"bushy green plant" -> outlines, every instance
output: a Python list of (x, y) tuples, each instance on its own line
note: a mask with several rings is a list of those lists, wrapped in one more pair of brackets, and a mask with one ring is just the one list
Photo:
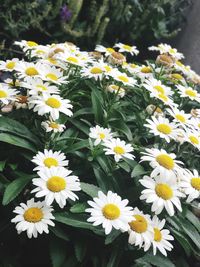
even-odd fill
[[(167, 45), (160, 45), (150, 49), (160, 51), (161, 55), (156, 60), (148, 61), (143, 65), (126, 62), (125, 53), (134, 55), (138, 53), (137, 48), (117, 43), (116, 47), (125, 54), (99, 46), (97, 50), (104, 51), (105, 56), (95, 53), (80, 52), (77, 46), (67, 43), (48, 46), (43, 46), (31, 41), (23, 41), (18, 43), (24, 50), (24, 59), (19, 61), (15, 59), (0, 62), (0, 70), (11, 74), (0, 86), (1, 115), (0, 120), (0, 211), (0, 265), (6, 267), (39, 266), (67, 267), (78, 266), (110, 267), (125, 266), (139, 267), (144, 266), (188, 267), (197, 263), (200, 255), (199, 214), (198, 202), (200, 193), (199, 162), (200, 139), (199, 134), (200, 95), (199, 90), (200, 77), (187, 66), (180, 62), (183, 55)], [(166, 219), (163, 233), (152, 220), (155, 211), (160, 219)], [(143, 156), (145, 152), (154, 152), (151, 165)], [(105, 206), (105, 196), (98, 191), (118, 193), (109, 198)], [(164, 256), (157, 250), (156, 256), (152, 254), (152, 245), (158, 245)], [(167, 238), (174, 248), (166, 255), (165, 249), (170, 250), (169, 242), (159, 243)], [(163, 200), (167, 204), (161, 213), (160, 204)], [(154, 183), (155, 187), (143, 191), (150, 183)], [(127, 204), (135, 209), (123, 210)], [(148, 200), (140, 199), (141, 195), (146, 195)], [(107, 224), (101, 224), (99, 215)], [(128, 235), (137, 235), (137, 241)], [(125, 200), (118, 206), (120, 198)], [(87, 210), (91, 206), (97, 211)], [(117, 221), (121, 215), (124, 221)], [(193, 174), (186, 169), (195, 170)], [(112, 230), (107, 223), (112, 223)], [(143, 239), (145, 233), (149, 234)], [(97, 221), (93, 226), (92, 221)]]

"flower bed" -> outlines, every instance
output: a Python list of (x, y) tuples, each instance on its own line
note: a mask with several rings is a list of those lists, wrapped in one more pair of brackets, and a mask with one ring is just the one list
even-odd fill
[[(127, 63), (126, 56), (133, 57), (139, 53), (136, 47), (118, 43), (112, 49), (98, 45), (94, 52), (84, 52), (70, 42), (43, 46), (31, 41), (16, 42), (24, 51), (24, 58), (20, 60), (16, 58), (0, 62), (0, 70), (6, 73), (7, 77), (0, 85), (1, 116), (0, 121), (1, 161), (0, 192), (2, 196), (2, 214), (0, 223), (2, 234), (2, 263), (9, 263), (11, 255), (7, 248), (8, 244), (17, 246), (12, 258), (16, 267), (24, 261), (23, 247), (31, 244), (29, 238), (39, 238), (37, 246), (43, 241), (46, 245), (50, 242), (50, 254), (53, 266), (179, 266), (198, 259), (200, 246), (199, 221), (194, 212), (198, 212), (198, 201), (200, 193), (199, 162), (200, 136), (200, 97), (199, 88), (200, 78), (191, 68), (180, 61), (184, 56), (166, 43), (149, 49), (160, 53), (156, 61), (150, 60), (143, 65), (135, 62)], [(36, 265), (42, 262), (40, 258), (33, 260)]]

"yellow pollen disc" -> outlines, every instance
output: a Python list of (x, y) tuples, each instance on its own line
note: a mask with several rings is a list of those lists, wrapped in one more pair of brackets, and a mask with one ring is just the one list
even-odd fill
[(164, 101), (162, 102), (167, 102), (169, 98), (164, 94), (160, 93), (159, 95), (158, 93), (158, 97)]
[(115, 85), (111, 85), (111, 88), (114, 90), (118, 91), (120, 88), (120, 87)]
[(60, 101), (55, 98), (52, 97), (48, 98), (45, 102), (46, 104), (52, 108), (59, 108), (61, 105)]
[(43, 213), (41, 209), (36, 207), (32, 207), (32, 208), (27, 209), (24, 214), (23, 216), (26, 221), (34, 223), (41, 221), (43, 218)]
[(161, 232), (158, 228), (154, 228), (154, 241), (159, 242), (162, 240), (162, 236)]
[(30, 47), (38, 46), (38, 44), (36, 42), (32, 41), (27, 41), (27, 45)]
[(77, 58), (73, 57), (68, 57), (67, 60), (69, 62), (77, 64), (78, 62)]
[(46, 52), (43, 50), (36, 50), (36, 54), (44, 54)]
[(200, 177), (195, 177), (191, 179), (191, 183), (192, 187), (199, 191), (200, 191)]
[(162, 111), (158, 106), (155, 111), (155, 112), (160, 113), (162, 113)]
[(152, 73), (152, 71), (150, 67), (148, 66), (144, 66), (146, 67), (141, 68), (141, 72), (144, 73)]
[(162, 94), (166, 93), (165, 92), (164, 88), (161, 86), (158, 85), (154, 86), (154, 89), (156, 89), (156, 91)]
[(125, 76), (121, 75), (117, 77), (120, 81), (125, 82), (129, 82), (129, 79)]
[(132, 47), (128, 45), (123, 45), (123, 48), (128, 51), (130, 51), (128, 52), (132, 51)]
[(5, 91), (1, 90), (0, 91), (0, 98), (6, 98), (8, 95)]
[(121, 155), (125, 153), (125, 152), (124, 148), (120, 147), (121, 146), (118, 146), (114, 147), (114, 152), (117, 154)]
[(6, 66), (7, 69), (13, 69), (15, 67), (16, 63), (12, 61), (11, 61), (7, 63)]
[(105, 138), (105, 134), (103, 133), (99, 133), (99, 136), (101, 140)]
[(161, 154), (157, 156), (156, 159), (156, 160), (159, 164), (160, 165), (165, 168), (169, 170), (172, 170), (174, 167), (174, 161), (169, 155), (163, 154)]
[(34, 76), (39, 74), (37, 70), (35, 69), (37, 68), (32, 67), (28, 67), (25, 71), (25, 73), (29, 76)]
[(171, 77), (175, 79), (179, 80), (183, 79), (183, 76), (177, 73), (173, 73), (172, 75), (171, 73)]
[(43, 85), (36, 85), (37, 88), (42, 90), (45, 91), (47, 90), (47, 87)]
[(175, 118), (181, 122), (184, 123), (186, 122), (186, 120), (184, 116), (180, 114), (176, 114), (178, 115), (175, 115)]
[(157, 184), (155, 188), (155, 191), (157, 195), (161, 198), (165, 200), (168, 200), (172, 198), (173, 196), (173, 191), (170, 187), (169, 185), (160, 183), (161, 184)]
[(55, 74), (51, 73), (48, 73), (46, 76), (46, 78), (49, 78), (50, 80), (57, 81), (58, 79), (58, 78)]
[(198, 126), (199, 129), (200, 127), (200, 123), (199, 122), (197, 126)]
[(56, 122), (52, 122), (49, 124), (49, 128), (50, 127), (54, 129), (59, 129), (59, 124), (55, 123)]
[(109, 72), (113, 69), (109, 66), (107, 65), (103, 67), (105, 68), (106, 72)]
[(93, 74), (99, 74), (103, 73), (103, 70), (102, 69), (97, 67), (94, 67), (89, 71)]
[(49, 168), (53, 166), (58, 166), (58, 161), (54, 158), (49, 157), (45, 159), (44, 160), (43, 162), (45, 166)]
[(172, 54), (176, 53), (176, 50), (172, 48), (168, 51)]
[(120, 209), (114, 204), (107, 204), (103, 207), (102, 212), (103, 214), (105, 218), (106, 218), (110, 220), (114, 220), (118, 218), (119, 218), (120, 214)]
[(187, 95), (191, 97), (196, 97), (197, 96), (197, 92), (191, 89), (186, 89), (188, 90), (185, 90), (186, 95)]
[(141, 215), (134, 215), (135, 220), (131, 221), (129, 224), (132, 230), (138, 233), (142, 233), (146, 232), (148, 225), (148, 223), (146, 219)]
[(112, 48), (106, 48), (106, 50), (110, 53), (112, 53), (116, 51)]
[(54, 59), (49, 57), (50, 58), (47, 58), (48, 61), (53, 64), (57, 64), (57, 60)]
[(193, 136), (189, 136), (189, 140), (190, 140), (192, 144), (194, 144), (198, 145), (199, 143), (199, 141), (197, 137)]
[(130, 66), (130, 67), (134, 69), (135, 67), (136, 69), (137, 65), (133, 63), (128, 65)]
[(162, 133), (168, 135), (166, 134), (170, 134), (172, 131), (172, 129), (169, 125), (162, 123), (164, 124), (161, 124), (157, 125), (157, 130)]
[(52, 176), (52, 177), (48, 179), (47, 183), (47, 187), (50, 191), (55, 192), (59, 192), (65, 189), (66, 187), (66, 183), (65, 179), (59, 176)]

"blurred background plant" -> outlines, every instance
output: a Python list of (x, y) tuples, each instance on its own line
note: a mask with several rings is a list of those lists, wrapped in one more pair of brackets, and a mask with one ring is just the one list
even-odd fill
[(1, 0), (0, 5), (0, 23), (1, 27), (0, 32), (1, 56), (5, 55), (6, 49), (10, 47), (14, 40), (29, 39), (42, 43), (69, 41), (75, 42), (84, 49), (92, 49), (98, 43), (102, 43), (106, 45), (112, 45), (119, 40), (126, 43), (131, 43), (136, 42), (140, 47), (157, 39), (168, 38), (172, 38), (179, 32), (184, 21), (184, 13), (193, 0), (122, 0), (35, 0), (25, 1), (21, 0), (17, 1), (13, 0)]

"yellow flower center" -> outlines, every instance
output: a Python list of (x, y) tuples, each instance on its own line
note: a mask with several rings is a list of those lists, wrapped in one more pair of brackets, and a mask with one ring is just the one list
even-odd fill
[(199, 141), (197, 137), (193, 136), (189, 136), (189, 140), (190, 140), (192, 144), (194, 144), (198, 145), (199, 143)]
[(158, 228), (154, 228), (154, 241), (159, 242), (162, 240), (162, 236), (161, 232)]
[(0, 91), (0, 98), (6, 98), (8, 95), (5, 91), (1, 90)]
[(44, 54), (46, 52), (43, 50), (36, 50), (36, 52), (35, 50), (36, 54)]
[(47, 87), (43, 85), (36, 85), (37, 88), (42, 90), (45, 91), (47, 90)]
[(157, 125), (157, 130), (162, 133), (168, 135), (166, 134), (170, 134), (172, 131), (172, 129), (169, 125), (162, 123), (164, 124), (161, 124)]
[(161, 154), (157, 156), (156, 159), (156, 160), (159, 164), (160, 165), (165, 168), (169, 170), (172, 170), (174, 167), (174, 161), (169, 155), (163, 154)]
[(25, 73), (29, 76), (34, 76), (39, 74), (36, 68), (32, 67), (28, 67), (25, 71)]
[(105, 218), (106, 218), (110, 220), (114, 220), (118, 218), (119, 218), (120, 214), (120, 209), (114, 204), (107, 204), (103, 207), (102, 212), (103, 214)]
[(52, 122), (49, 124), (49, 128), (50, 127), (54, 129), (59, 129), (59, 124), (55, 123), (56, 122)]
[(58, 162), (55, 158), (49, 157), (45, 159), (44, 160), (43, 162), (45, 166), (49, 168), (53, 166), (58, 166)]
[(97, 67), (94, 67), (89, 71), (93, 74), (99, 74), (103, 73), (103, 70), (101, 68)]
[(105, 68), (106, 72), (109, 72), (113, 69), (109, 66), (107, 65), (103, 67)]
[(197, 92), (196, 91), (191, 89), (186, 89), (188, 90), (185, 90), (186, 95), (190, 96), (191, 97), (196, 97), (197, 96)]
[(161, 109), (158, 107), (157, 107), (155, 111), (155, 112), (159, 113), (163, 113)]
[(114, 148), (114, 152), (117, 154), (121, 155), (125, 153), (125, 152), (124, 148), (119, 146), (115, 146)]
[(164, 102), (167, 102), (169, 99), (165, 94), (161, 93), (159, 95), (158, 93), (158, 97)]
[(13, 69), (15, 67), (16, 63), (12, 61), (11, 61), (7, 63), (6, 66), (7, 69)]
[(54, 59), (50, 57), (46, 59), (52, 64), (57, 64), (57, 60)]
[(184, 65), (182, 62), (178, 61), (176, 61), (176, 64), (181, 67), (185, 66)]
[(135, 67), (136, 69), (137, 65), (133, 63), (128, 65), (130, 66), (130, 67), (134, 69)]
[(50, 191), (55, 192), (59, 192), (65, 189), (66, 187), (66, 183), (65, 179), (59, 176), (52, 176), (52, 177), (48, 179), (47, 183), (47, 187)]
[(36, 42), (32, 41), (27, 41), (27, 45), (30, 47), (38, 46), (38, 44)]
[(172, 198), (173, 196), (173, 191), (170, 187), (170, 186), (166, 184), (160, 183), (161, 184), (157, 184), (155, 188), (155, 191), (157, 195), (161, 198), (165, 200), (168, 200)]
[(172, 76), (171, 77), (177, 80), (182, 80), (183, 78), (183, 76), (178, 73), (174, 73), (170, 75)]
[(129, 80), (128, 77), (121, 75), (119, 75), (118, 78), (119, 80), (126, 83), (130, 81)]
[(135, 220), (131, 221), (129, 224), (132, 230), (138, 233), (142, 233), (146, 232), (148, 225), (148, 223), (146, 219), (141, 215), (134, 215)]
[(153, 87), (155, 88), (153, 89), (156, 89), (156, 91), (162, 94), (166, 93), (165, 92), (164, 88), (162, 86), (158, 85), (157, 85)]
[(106, 50), (110, 53), (112, 53), (116, 51), (112, 48), (106, 48)]
[(124, 50), (126, 50), (130, 52), (131, 50), (132, 52), (132, 47), (128, 45), (123, 45)]
[(185, 117), (184, 116), (180, 114), (176, 114), (175, 117), (176, 119), (183, 123), (187, 122), (186, 121)]
[(42, 220), (43, 218), (43, 213), (41, 209), (36, 207), (32, 207), (32, 208), (27, 209), (24, 214), (23, 216), (25, 220), (32, 223), (36, 223)]
[(59, 108), (61, 105), (60, 101), (55, 98), (52, 97), (48, 98), (45, 102), (46, 104), (52, 108)]
[(200, 177), (195, 177), (191, 179), (191, 183), (192, 187), (199, 191), (200, 191)]
[(69, 57), (68, 56), (67, 61), (71, 63), (78, 64), (78, 59), (74, 57)]
[(99, 137), (101, 140), (105, 138), (105, 134), (103, 133), (99, 133)]
[(46, 76), (46, 78), (49, 78), (50, 80), (57, 81), (58, 79), (58, 78), (55, 74), (51, 73), (48, 73)]
[(142, 73), (152, 73), (152, 71), (150, 67), (148, 66), (144, 66), (146, 67), (142, 67), (141, 70)]

